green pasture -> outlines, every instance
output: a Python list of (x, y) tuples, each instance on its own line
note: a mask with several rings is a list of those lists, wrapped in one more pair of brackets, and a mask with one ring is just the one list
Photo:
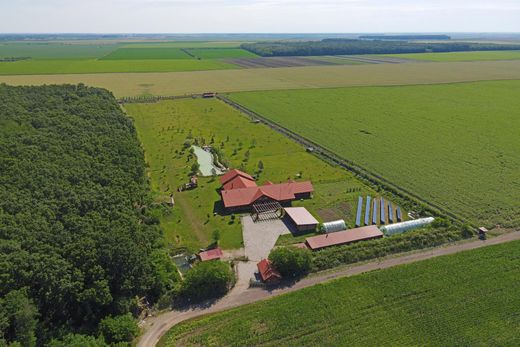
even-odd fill
[(456, 254), (328, 282), (253, 304), (187, 321), (175, 326), (161, 339), (158, 346), (370, 346), (511, 346), (520, 345), (520, 297), (518, 293), (518, 280), (520, 265), (519, 241)]
[(231, 98), (241, 104), (353, 161), (368, 170), (419, 196), (475, 223), (491, 227), (498, 225), (506, 227), (520, 227), (520, 154), (520, 137), (518, 131), (520, 125), (520, 80), (452, 84), (385, 87), (368, 87), (252, 92), (231, 94)]
[(166, 233), (167, 241), (176, 246), (184, 246), (194, 250), (209, 244), (214, 230), (220, 230), (222, 248), (230, 249), (242, 247), (242, 235), (238, 216), (233, 224), (230, 215), (221, 215), (220, 197), (217, 190), (220, 186), (218, 179), (199, 177), (199, 187), (190, 191), (176, 192), (177, 187), (188, 181), (190, 169), (196, 158), (188, 159), (189, 151), (182, 148), (187, 137), (196, 138), (200, 145), (204, 142), (219, 148), (232, 167), (241, 168), (253, 175), (257, 170), (259, 161), (263, 161), (264, 169), (258, 180), (260, 184), (268, 180), (276, 183), (299, 177), (313, 181), (315, 190), (314, 199), (295, 202), (299, 206), (305, 206), (320, 219), (324, 216), (337, 216), (345, 219), (352, 225), (355, 218), (356, 201), (359, 194), (375, 194), (346, 171), (333, 167), (306, 152), (304, 148), (264, 125), (254, 123), (227, 105), (215, 99), (181, 99), (150, 104), (129, 104), (125, 105), (128, 114), (133, 118), (141, 141), (144, 147), (153, 189), (159, 201), (167, 201), (172, 192), (176, 203), (170, 214), (161, 217), (161, 224)]
[(421, 53), (405, 54), (383, 55), (382, 56), (420, 60), (439, 62), (453, 62), (476, 61), (484, 61), (507, 60), (520, 60), (520, 51), (473, 51), (471, 52), (457, 52), (435, 53)]
[(250, 52), (243, 49), (237, 48), (193, 48), (187, 50), (195, 56), (202, 59), (210, 59), (233, 58), (241, 58), (258, 57), (258, 56)]
[(174, 60), (183, 59), (194, 59), (180, 48), (164, 47), (152, 47), (150, 48), (120, 48), (101, 58), (101, 60), (141, 60), (176, 59)]
[(7, 42), (5, 43), (0, 43), (0, 58), (13, 57), (29, 57), (32, 59), (77, 59), (98, 58), (103, 56), (118, 48), (120, 46), (114, 43), (110, 44), (103, 43), (95, 44), (58, 43), (48, 42)]
[(215, 60), (178, 59), (138, 60), (90, 60), (72, 59), (70, 60), (27, 60), (12, 62), (0, 62), (0, 75), (29, 75), (52, 74), (77, 74), (100, 73), (147, 72), (169, 72), (190, 71), (211, 70), (234, 69), (238, 66)]

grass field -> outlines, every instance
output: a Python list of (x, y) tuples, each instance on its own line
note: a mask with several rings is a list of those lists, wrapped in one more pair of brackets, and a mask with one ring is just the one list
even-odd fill
[[(304, 179), (311, 179), (316, 191), (313, 199), (294, 203), (307, 207), (318, 216), (333, 216), (344, 218), (353, 225), (355, 215), (355, 205), (359, 194), (375, 194), (346, 171), (330, 166), (307, 152), (301, 146), (263, 125), (253, 123), (232, 108), (215, 99), (183, 99), (150, 104), (125, 104), (128, 114), (133, 118), (141, 141), (144, 147), (153, 189), (159, 201), (168, 200), (169, 194), (174, 193), (176, 204), (171, 214), (163, 217), (161, 222), (168, 241), (175, 246), (183, 246), (195, 250), (210, 243), (213, 230), (219, 230), (221, 235), (221, 247), (226, 248), (238, 248), (242, 246), (241, 227), (237, 222), (230, 224), (231, 216), (213, 216), (216, 204), (221, 199), (217, 191), (220, 183), (209, 178), (200, 178), (198, 189), (179, 193), (175, 192), (177, 187), (188, 180), (190, 168), (195, 159), (187, 160), (188, 152), (180, 154), (184, 142), (190, 132), (194, 138), (204, 138), (208, 144), (213, 137), (215, 146), (221, 147), (227, 158), (234, 167), (245, 166), (246, 171), (252, 173), (256, 170), (259, 159), (264, 163), (264, 171), (259, 178), (260, 184), (265, 181), (280, 182), (296, 176), (301, 171)], [(348, 193), (347, 189), (360, 188), (359, 192)], [(244, 161), (246, 150), (250, 153), (249, 161)]]
[(158, 346), (355, 346), (512, 346), (520, 344), (520, 297), (518, 293), (518, 280), (520, 264), (520, 241), (461, 253), (338, 280), (304, 289), (264, 301), (182, 323), (174, 327), (163, 337)]
[(257, 55), (243, 49), (237, 48), (195, 48), (187, 50), (195, 56), (202, 59), (211, 59), (232, 58), (253, 57), (257, 57)]
[(420, 60), (440, 62), (452, 62), (475, 61), (485, 61), (508, 60), (520, 60), (520, 51), (476, 51), (474, 52), (458, 52), (436, 53), (401, 54), (387, 55), (381, 55), (384, 56)]
[(149, 48), (150, 46), (155, 47), (185, 48), (239, 48), (241, 44), (246, 42), (236, 41), (186, 41), (166, 42), (151, 41), (147, 42), (127, 42), (122, 45), (122, 48)]
[(65, 60), (27, 60), (12, 62), (0, 62), (0, 75), (24, 75), (47, 74), (78, 74), (101, 73), (150, 72), (200, 71), (203, 70), (215, 70), (234, 69), (238, 68), (237, 66), (216, 60), (200, 60), (192, 59), (188, 55), (189, 59), (126, 60), (83, 60), (79, 59)]
[[(340, 66), (312, 66), (297, 68), (257, 69), (243, 69), (220, 71), (197, 71), (191, 72), (122, 74), (42, 75), (12, 76), (0, 76), (0, 82), (15, 85), (29, 85), (75, 83), (81, 83), (109, 89), (117, 96), (160, 95), (181, 95), (187, 93), (199, 93), (207, 91), (229, 92), (238, 91), (269, 90), (358, 86), (373, 85), (389, 85), (422, 84), (503, 79), (520, 79), (520, 61), (502, 61), (496, 62), (445, 63), (431, 64), (392, 64)], [(17, 73), (23, 73), (25, 69), (18, 69)], [(114, 63), (106, 61), (102, 63)], [(149, 60), (144, 64), (150, 64)]]
[(180, 48), (164, 47), (151, 47), (149, 48), (120, 48), (101, 58), (101, 60), (152, 60), (167, 59), (171, 60), (186, 59), (194, 59)]
[(103, 56), (118, 48), (119, 45), (115, 43), (107, 44), (72, 44), (62, 43), (40, 42), (32, 42), (28, 43), (24, 42), (8, 42), (6, 43), (0, 43), (0, 58), (7, 57), (29, 57), (33, 59), (75, 59), (98, 58)]
[(374, 87), (310, 90), (276, 91), (231, 94), (232, 99), (326, 147), (346, 158), (406, 189), (415, 193), (421, 197), (473, 222), (491, 227), (497, 224), (508, 227), (520, 227), (520, 182), (519, 178), (520, 118), (520, 81), (495, 81), (487, 82), (435, 85), (390, 87)]

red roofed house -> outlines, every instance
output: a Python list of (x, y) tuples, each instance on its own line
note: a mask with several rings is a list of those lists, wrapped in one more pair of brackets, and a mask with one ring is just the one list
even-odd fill
[(217, 248), (209, 250), (202, 252), (199, 253), (199, 257), (201, 261), (217, 260), (222, 258), (223, 256), (222, 250), (218, 247)]
[(293, 200), (305, 198), (310, 198), (313, 191), (313, 187), (311, 181), (300, 182), (290, 181), (283, 183), (275, 184), (268, 182), (258, 187), (253, 177), (239, 170), (234, 169), (228, 172), (220, 178), (222, 186), (221, 194), (224, 205), (227, 209), (236, 210), (249, 210), (254, 203), (260, 201), (275, 201), (281, 204), (288, 203)]
[(263, 282), (268, 284), (272, 284), (276, 283), (280, 281), (282, 277), (272, 266), (270, 261), (266, 259), (262, 259), (257, 265), (258, 270), (261, 278)]

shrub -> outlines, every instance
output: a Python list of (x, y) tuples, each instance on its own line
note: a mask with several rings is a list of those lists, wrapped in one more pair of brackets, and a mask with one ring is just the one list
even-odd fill
[(196, 265), (186, 274), (181, 293), (184, 298), (194, 302), (220, 297), (227, 293), (227, 292), (234, 282), (234, 275), (229, 264), (221, 261), (211, 261), (207, 262), (201, 262)]
[(279, 247), (270, 252), (269, 258), (274, 268), (278, 270), (283, 277), (296, 277), (308, 273), (311, 267), (312, 256), (310, 251), (306, 249), (302, 249), (294, 247)]
[(47, 347), (108, 347), (109, 345), (101, 338), (96, 338), (92, 336), (77, 334), (68, 334), (63, 338), (59, 340), (55, 339), (51, 340)]
[(130, 342), (139, 334), (139, 329), (136, 322), (130, 314), (123, 315), (112, 317), (110, 316), (105, 318), (100, 322), (99, 327), (99, 332), (105, 339), (109, 343)]

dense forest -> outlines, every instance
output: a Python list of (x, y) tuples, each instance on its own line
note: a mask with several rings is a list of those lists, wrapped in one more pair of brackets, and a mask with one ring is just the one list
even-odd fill
[(449, 40), (452, 38), (447, 35), (363, 35), (358, 37), (361, 39), (382, 40)]
[(409, 42), (405, 41), (371, 40), (335, 39), (325, 39), (320, 41), (289, 41), (267, 42), (248, 43), (240, 45), (242, 48), (264, 57), (275, 56), (309, 56), (332, 55), (376, 54), (414, 53), (437, 52), (474, 51), (501, 50), (520, 50), (520, 45), (510, 44), (474, 43), (453, 42), (431, 43)]
[(0, 345), (19, 343), (23, 346), (44, 345), (50, 341), (53, 346), (88, 343), (93, 346), (116, 341), (122, 330), (131, 339), (137, 328), (129, 313), (137, 314), (139, 298), (154, 301), (178, 285), (179, 275), (164, 250), (158, 220), (148, 214), (149, 188), (145, 173), (144, 157), (132, 123), (125, 115), (109, 91), (79, 85), (28, 87), (13, 87), (0, 84)]

